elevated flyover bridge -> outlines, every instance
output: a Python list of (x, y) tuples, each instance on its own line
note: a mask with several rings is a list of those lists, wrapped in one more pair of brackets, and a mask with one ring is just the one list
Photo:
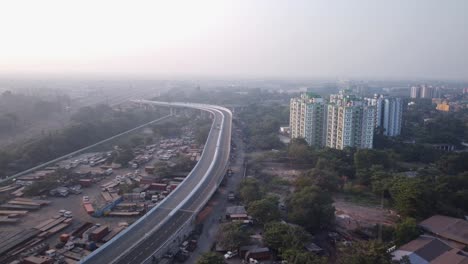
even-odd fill
[(178, 246), (193, 229), (196, 216), (216, 190), (224, 177), (228, 165), (230, 153), (232, 114), (230, 110), (217, 106), (201, 104), (160, 102), (143, 100), (133, 101), (145, 105), (162, 106), (176, 108), (188, 108), (197, 109), (208, 112), (212, 115), (213, 121), (201, 158), (184, 181), (159, 204), (118, 235), (83, 259), (79, 263), (116, 263), (120, 264), (137, 263), (153, 263), (168, 251)]

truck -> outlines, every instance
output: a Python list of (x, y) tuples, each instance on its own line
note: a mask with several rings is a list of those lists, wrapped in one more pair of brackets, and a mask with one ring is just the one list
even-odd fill
[(92, 180), (90, 179), (80, 179), (79, 182), (80, 185), (84, 187), (90, 187), (92, 184)]
[(83, 205), (86, 212), (91, 215), (91, 213), (92, 215), (95, 211), (91, 203), (84, 203)]
[(271, 258), (271, 253), (269, 249), (270, 248), (264, 247), (262, 248), (257, 248), (250, 250), (246, 253), (245, 258), (247, 260), (253, 259), (256, 260), (267, 260)]
[(108, 226), (100, 226), (91, 232), (89, 236), (89, 239), (96, 242), (101, 240), (104, 236), (106, 236), (109, 232)]

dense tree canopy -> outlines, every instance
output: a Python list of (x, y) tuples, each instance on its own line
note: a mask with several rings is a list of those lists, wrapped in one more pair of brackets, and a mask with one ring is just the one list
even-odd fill
[(309, 231), (312, 232), (331, 226), (333, 222), (335, 209), (332, 205), (332, 199), (330, 193), (326, 192), (315, 186), (307, 186), (293, 193), (287, 202), (288, 206), (288, 217), (291, 221), (304, 227)]
[(289, 248), (302, 249), (305, 244), (309, 238), (307, 234), (301, 227), (280, 222), (269, 222), (265, 227), (264, 236), (264, 240), (267, 245), (272, 248), (281, 252)]
[(301, 138), (296, 138), (298, 139), (292, 139), (288, 147), (288, 157), (294, 161), (300, 163), (305, 163), (312, 162), (313, 158), (311, 148), (310, 148), (305, 140)]
[(264, 105), (252, 104), (239, 114), (242, 121), (241, 127), (246, 138), (250, 149), (268, 150), (282, 148), (284, 145), (279, 139), (277, 134), (281, 125), (285, 125), (289, 123), (289, 108), (281, 105)]
[(233, 222), (222, 225), (220, 233), (220, 236), (218, 240), (221, 246), (231, 251), (236, 250), (241, 246), (247, 244), (250, 238), (250, 233), (246, 230), (243, 227), (240, 223)]
[(267, 223), (272, 221), (279, 220), (280, 214), (278, 207), (278, 198), (271, 196), (266, 197), (260, 200), (256, 200), (249, 203), (247, 210), (250, 216), (252, 216), (258, 223), (263, 224)]
[(261, 190), (259, 184), (257, 180), (253, 178), (247, 178), (241, 182), (239, 190), (239, 195), (243, 202), (247, 205), (254, 201), (261, 199), (262, 195)]
[(395, 241), (396, 245), (400, 246), (411, 241), (412, 240), (416, 238), (422, 233), (420, 229), (417, 225), (417, 223), (415, 219), (411, 218), (406, 218), (396, 225), (395, 232)]

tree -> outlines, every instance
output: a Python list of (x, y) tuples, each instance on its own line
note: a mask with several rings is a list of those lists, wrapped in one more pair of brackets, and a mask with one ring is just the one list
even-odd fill
[(307, 186), (296, 192), (287, 200), (288, 208), (289, 208), (288, 217), (291, 221), (305, 227), (307, 231), (313, 232), (331, 226), (333, 222), (335, 209), (332, 205), (333, 200), (332, 199), (330, 193), (326, 192), (315, 186)]
[[(323, 189), (323, 190), (332, 191), (332, 192), (338, 190), (340, 180), (337, 173), (333, 170), (318, 169), (316, 168), (308, 171), (301, 177), (299, 178), (305, 178), (309, 180), (310, 180), (310, 184), (315, 185)], [(306, 186), (308, 185), (303, 185), (303, 183), (299, 184), (301, 185), (297, 184), (298, 187), (302, 186)]]
[(223, 256), (213, 252), (205, 252), (207, 253), (203, 253), (197, 261), (196, 264), (224, 264), (226, 263)]
[(342, 150), (328, 148), (317, 151), (317, 155), (318, 159), (315, 168), (322, 170), (332, 171), (336, 172), (339, 177), (344, 176), (348, 177), (353, 178), (355, 173), (354, 165), (354, 161), (353, 156), (354, 158), (355, 149), (351, 148), (346, 148)]
[(341, 248), (341, 255), (339, 258), (339, 263), (346, 264), (377, 264), (375, 263), (384, 264), (392, 264), (392, 259), (391, 255), (387, 250), (387, 245), (373, 240), (371, 241), (363, 241), (355, 242), (351, 245)]
[(357, 171), (362, 170), (366, 170), (370, 168), (371, 166), (376, 165), (380, 165), (384, 168), (390, 168), (391, 166), (391, 162), (386, 152), (370, 149), (359, 149), (354, 155), (354, 164), (356, 168)]
[(312, 154), (306, 141), (302, 138), (295, 138), (297, 139), (292, 139), (291, 143), (289, 144), (288, 151), (288, 157), (291, 159), (301, 163), (306, 163), (311, 161), (312, 159)]
[(432, 190), (432, 185), (431, 183), (420, 178), (407, 178), (403, 176), (393, 179), (389, 190), (395, 207), (401, 215), (406, 216), (419, 218), (423, 218), (434, 213), (437, 200), (436, 194)]
[(163, 178), (168, 176), (170, 175), (170, 171), (166, 163), (161, 161), (158, 161), (153, 164), (154, 168), (154, 172), (156, 176), (157, 175)]
[(459, 153), (453, 153), (447, 154), (441, 157), (437, 162), (437, 167), (442, 171), (448, 174), (456, 174), (468, 171), (468, 153), (466, 152), (463, 152)]
[(257, 180), (252, 178), (248, 178), (244, 180), (243, 180), (240, 185), (239, 192), (240, 197), (245, 204), (249, 205), (250, 202), (261, 199), (262, 195), (260, 189), (260, 187)]
[(182, 155), (178, 157), (177, 158), (174, 163), (177, 164), (173, 168), (174, 171), (189, 171), (193, 168), (196, 163), (196, 161), (192, 161), (188, 156)]
[(281, 255), (282, 260), (286, 260), (288, 264), (324, 264), (328, 263), (327, 259), (323, 257), (320, 257), (308, 252), (303, 250), (293, 249), (286, 249)]
[(134, 155), (132, 149), (128, 146), (122, 146), (122, 149), (118, 151), (118, 153), (114, 161), (115, 162), (122, 165), (122, 166), (127, 167), (129, 162), (134, 158)]
[(389, 182), (390, 182), (393, 175), (384, 170), (383, 169), (382, 167), (378, 166), (373, 166), (370, 179), (372, 190), (375, 194), (380, 196), (381, 195), (387, 190), (388, 190)]
[(281, 148), (285, 145), (280, 141), (280, 140), (276, 133), (271, 133), (267, 134), (256, 134), (252, 135), (250, 142), (250, 146), (251, 145), (256, 149), (265, 150), (269, 150)]
[(221, 246), (229, 250), (237, 250), (240, 246), (245, 244), (249, 242), (250, 237), (250, 233), (243, 228), (240, 223), (233, 222), (224, 224), (221, 228), (219, 235), (220, 236), (218, 240)]
[(395, 241), (397, 246), (400, 246), (407, 243), (416, 238), (421, 234), (421, 230), (418, 228), (416, 220), (412, 218), (407, 218), (402, 221), (396, 225), (395, 232)]
[(304, 244), (309, 238), (307, 234), (302, 227), (288, 224), (280, 222), (271, 222), (266, 224), (264, 233), (263, 238), (267, 246), (279, 251), (279, 252), (283, 252), (288, 249), (302, 249), (304, 246)]
[(278, 207), (278, 198), (270, 196), (263, 199), (254, 201), (250, 203), (247, 210), (249, 214), (257, 221), (262, 224), (265, 224), (272, 221), (280, 219), (280, 213)]

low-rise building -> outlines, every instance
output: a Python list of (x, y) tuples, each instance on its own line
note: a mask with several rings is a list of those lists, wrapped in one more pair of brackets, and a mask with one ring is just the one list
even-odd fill
[(458, 218), (451, 217), (440, 215), (435, 215), (419, 223), (419, 226), (432, 235), (444, 240), (445, 240), (453, 246), (460, 249), (468, 246), (468, 221)]
[(244, 206), (231, 206), (226, 208), (226, 213), (225, 215), (227, 220), (247, 220), (248, 218), (248, 216), (246, 210)]
[(427, 236), (422, 235), (418, 238), (400, 247), (392, 253), (393, 257), (393, 260), (400, 261), (406, 255), (409, 259), (411, 264), (425, 264), (432, 263), (432, 261), (444, 254), (452, 250), (453, 248), (441, 240), (435, 237)]
[(418, 238), (402, 246), (392, 253), (393, 259), (398, 261), (402, 260), (404, 256), (408, 257), (411, 264), (468, 264), (468, 253), (460, 249), (452, 247), (444, 241), (435, 237), (422, 235)]

